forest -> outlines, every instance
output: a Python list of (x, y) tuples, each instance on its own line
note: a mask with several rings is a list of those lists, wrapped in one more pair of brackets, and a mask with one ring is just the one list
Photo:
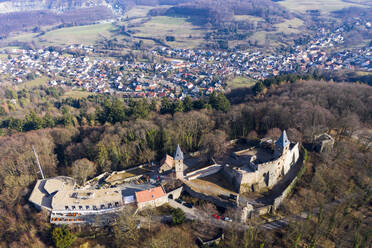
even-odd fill
[[(159, 160), (167, 153), (171, 154), (179, 143), (185, 153), (199, 151), (206, 160), (219, 156), (223, 149), (220, 145), (233, 138), (256, 139), (276, 132), (276, 129), (287, 130), (290, 140), (306, 143), (312, 141), (313, 135), (329, 130), (336, 130), (338, 134), (346, 139), (356, 130), (370, 126), (372, 122), (372, 88), (368, 85), (337, 83), (309, 80), (302, 80), (282, 85), (273, 84), (259, 95), (247, 94), (237, 103), (231, 104), (224, 94), (216, 94), (197, 100), (186, 98), (182, 101), (171, 101), (167, 99), (149, 101), (130, 99), (126, 101), (110, 96), (92, 97), (80, 99), (60, 99), (61, 89), (40, 88), (33, 91), (22, 90), (18, 91), (8, 89), (1, 92), (4, 98), (15, 98), (24, 103), (25, 118), (15, 118), (10, 104), (2, 104), (2, 124), (0, 142), (0, 215), (0, 247), (46, 246), (51, 244), (50, 234), (53, 229), (47, 222), (46, 214), (38, 213), (25, 202), (37, 177), (37, 167), (32, 150), (33, 145), (37, 151), (46, 176), (66, 175), (80, 178), (75, 169), (78, 163), (90, 167), (88, 176), (92, 177), (102, 172), (120, 170), (140, 164)], [(370, 153), (363, 152), (363, 161), (370, 161)], [(185, 232), (182, 228), (171, 227), (177, 232)], [(353, 172), (350, 176), (359, 181), (358, 175)], [(363, 180), (358, 187), (366, 184)], [(47, 104), (40, 99), (48, 99)], [(325, 163), (333, 160), (328, 159)]]

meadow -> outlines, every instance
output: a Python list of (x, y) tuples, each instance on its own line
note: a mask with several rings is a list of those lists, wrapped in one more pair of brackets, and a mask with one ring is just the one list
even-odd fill
[(298, 12), (305, 12), (308, 10), (319, 10), (324, 13), (328, 13), (334, 11), (344, 8), (356, 6), (356, 7), (360, 7), (363, 6), (359, 4), (346, 2), (342, 0), (289, 0), (285, 0), (283, 1), (279, 1), (278, 3), (280, 4), (291, 11)]
[(227, 86), (232, 89), (241, 88), (248, 88), (253, 86), (254, 84), (255, 86), (256, 81), (253, 79), (241, 76), (239, 76), (232, 79), (227, 82)]
[[(175, 42), (167, 42), (168, 45), (176, 47), (186, 48), (190, 48), (199, 46), (204, 40), (204, 36), (206, 29), (196, 26), (191, 23), (185, 18), (162, 16), (157, 16), (150, 19), (137, 27), (132, 29), (136, 32), (135, 36), (145, 37), (149, 37), (164, 40), (166, 36), (175, 36)], [(156, 30), (156, 32), (153, 31)]]

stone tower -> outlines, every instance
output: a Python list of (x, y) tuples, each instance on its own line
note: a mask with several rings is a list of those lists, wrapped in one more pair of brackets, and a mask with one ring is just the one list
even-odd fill
[(279, 139), (275, 142), (275, 149), (274, 156), (277, 158), (281, 156), (287, 151), (288, 151), (290, 144), (290, 142), (287, 137), (286, 131), (284, 130), (281, 135)]
[(178, 179), (183, 179), (184, 177), (184, 165), (183, 161), (184, 159), (184, 155), (179, 145), (178, 144), (175, 152), (174, 155), (174, 163), (176, 175), (177, 180)]

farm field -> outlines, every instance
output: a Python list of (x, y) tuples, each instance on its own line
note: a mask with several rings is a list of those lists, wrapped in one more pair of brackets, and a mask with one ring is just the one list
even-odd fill
[[(153, 17), (148, 21), (133, 29), (136, 31), (135, 36), (146, 37), (160, 39), (165, 40), (166, 36), (170, 35), (175, 37), (175, 42), (167, 42), (168, 45), (176, 47), (188, 48), (192, 47), (196, 47), (203, 42), (205, 30), (188, 22), (186, 18), (182, 18), (162, 16), (156, 16), (158, 17)], [(156, 32), (153, 31), (156, 30)]]
[(295, 33), (299, 33), (300, 31), (300, 29), (299, 28), (304, 25), (304, 23), (301, 19), (295, 18), (291, 19), (286, 21), (275, 25), (276, 29), (277, 27), (277, 32), (282, 32), (286, 34)]
[(327, 13), (345, 8), (355, 6), (359, 6), (359, 7), (363, 6), (359, 4), (349, 3), (342, 0), (290, 0), (286, 0), (277, 2), (291, 11), (298, 12), (305, 12), (308, 10), (315, 10), (317, 9), (324, 13)]
[(301, 28), (304, 24), (303, 20), (296, 18), (292, 18), (294, 19), (287, 20), (284, 22), (273, 25), (276, 27), (276, 31), (262, 31), (256, 32), (249, 38), (252, 42), (256, 42), (260, 45), (264, 45), (265, 44), (265, 40), (268, 39), (269, 41), (269, 46), (274, 47), (280, 44), (280, 42), (276, 41), (275, 36), (281, 33), (287, 34), (299, 33), (301, 32)]

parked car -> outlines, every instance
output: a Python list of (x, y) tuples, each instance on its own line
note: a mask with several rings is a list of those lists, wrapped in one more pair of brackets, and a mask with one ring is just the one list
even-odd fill
[(184, 203), (183, 202), (183, 200), (181, 199), (176, 199), (175, 201), (179, 203), (180, 204)]
[(213, 214), (212, 216), (217, 219), (220, 220), (221, 218), (222, 217), (216, 214)]
[(192, 203), (188, 203), (187, 202), (183, 203), (184, 206), (188, 208), (193, 208), (193, 204)]
[(224, 217), (223, 220), (228, 222), (232, 222), (232, 219), (228, 217)]

